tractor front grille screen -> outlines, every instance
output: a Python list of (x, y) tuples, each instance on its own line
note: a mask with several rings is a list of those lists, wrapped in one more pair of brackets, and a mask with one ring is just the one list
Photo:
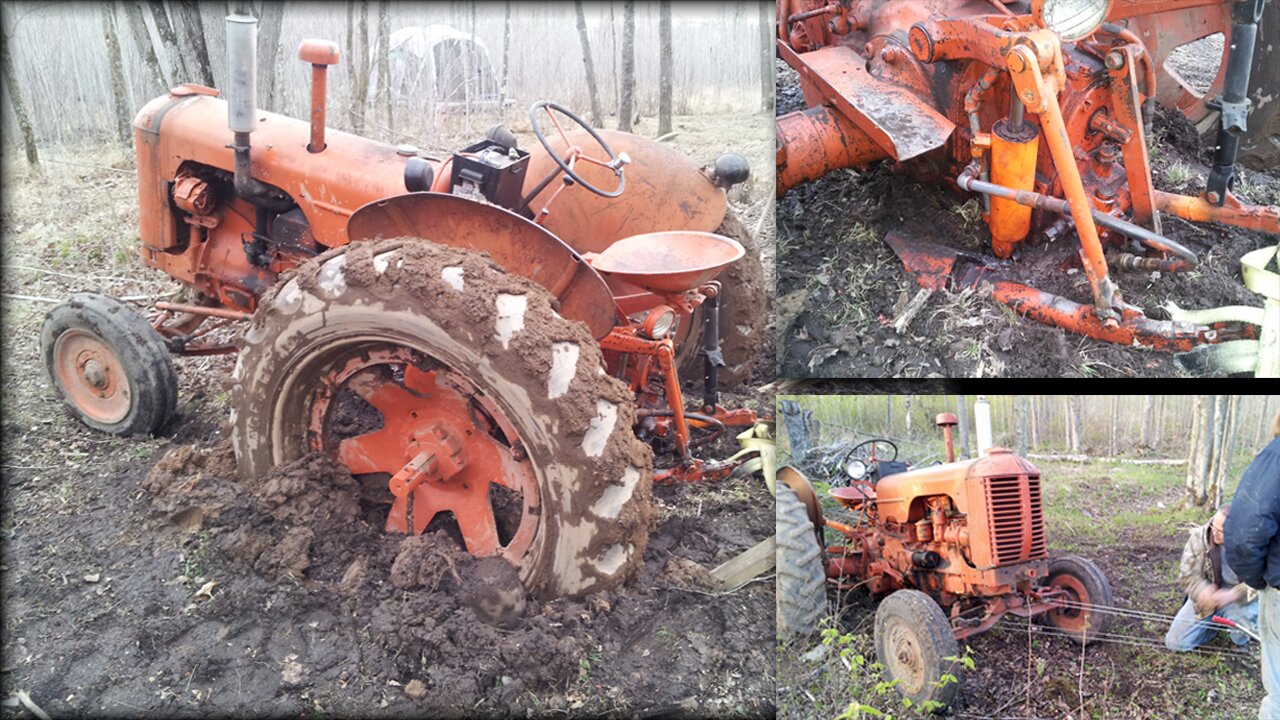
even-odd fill
[(986, 489), (989, 526), (992, 532), (993, 557), (997, 564), (1017, 563), (1047, 557), (1039, 476), (1023, 476), (987, 478)]

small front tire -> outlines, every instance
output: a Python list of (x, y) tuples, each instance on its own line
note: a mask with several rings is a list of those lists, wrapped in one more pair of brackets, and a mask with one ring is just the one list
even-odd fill
[(1105, 575), (1092, 561), (1075, 556), (1064, 556), (1051, 561), (1048, 574), (1048, 585), (1065, 589), (1073, 606), (1050, 611), (1043, 616), (1044, 622), (1077, 643), (1085, 645), (1107, 631), (1114, 615), (1102, 612), (1092, 612), (1080, 606), (1096, 606), (1109, 609), (1113, 604), (1112, 591)]
[(916, 706), (927, 703), (934, 709), (949, 706), (954, 700), (959, 686), (961, 666), (957, 660), (958, 646), (951, 626), (938, 604), (926, 594), (917, 590), (903, 589), (891, 594), (880, 603), (875, 617), (874, 634), (877, 657), (901, 694)]
[(80, 293), (52, 309), (46, 316), (41, 333), (41, 353), (53, 389), (74, 417), (95, 430), (123, 436), (158, 433), (176, 412), (177, 380), (170, 354), (158, 332), (135, 310), (112, 298), (94, 293)]

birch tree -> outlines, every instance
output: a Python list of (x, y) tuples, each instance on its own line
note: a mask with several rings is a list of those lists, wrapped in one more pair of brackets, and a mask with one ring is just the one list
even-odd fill
[(43, 174), (35, 136), (17, 78), (10, 50), (11, 43), (10, 26), (4, 8), (0, 5), (0, 28), (4, 28), (0, 44), (0, 72), (4, 76), (5, 89), (21, 133), (28, 165), (35, 175), (39, 176)]
[(160, 64), (156, 49), (139, 3), (126, 0), (124, 3), (126, 23), (129, 27), (137, 50), (140, 54), (153, 84), (153, 91), (160, 92), (169, 87), (171, 80), (166, 78)]
[(590, 103), (591, 121), (593, 125), (597, 127), (601, 126), (603, 118), (596, 81), (596, 77), (582, 0), (574, 0), (577, 26), (583, 58), (586, 80)]
[(662, 137), (672, 132), (672, 102), (674, 62), (674, 53), (672, 43), (672, 21), (670, 0), (662, 0), (659, 5), (660, 67), (658, 126), (658, 136)]
[(188, 70), (194, 72), (195, 81), (210, 87), (215, 86), (206, 40), (206, 34), (201, 17), (199, 3), (188, 0), (176, 3), (182, 29), (183, 42), (182, 46), (185, 50)]
[(629, 133), (633, 128), (635, 117), (635, 6), (634, 0), (626, 0), (624, 4), (623, 23), (623, 36), (621, 54), (621, 85), (619, 93), (619, 107), (618, 130)]
[(117, 18), (115, 2), (111, 1), (101, 5), (101, 17), (106, 48), (108, 69), (110, 75), (115, 121), (115, 132), (117, 140), (127, 146), (131, 145), (131, 121), (130, 100), (123, 73), (123, 60), (117, 33)]

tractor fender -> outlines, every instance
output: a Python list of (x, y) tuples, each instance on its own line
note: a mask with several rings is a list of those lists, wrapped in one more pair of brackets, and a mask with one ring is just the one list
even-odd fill
[(608, 334), (620, 320), (621, 314), (605, 281), (580, 254), (551, 232), (520, 216), (499, 207), (454, 195), (429, 192), (420, 192), (388, 197), (368, 203), (351, 215), (346, 232), (351, 241), (414, 237), (444, 245), (483, 252), (504, 271), (533, 280), (557, 297), (561, 316), (584, 323), (597, 340)]

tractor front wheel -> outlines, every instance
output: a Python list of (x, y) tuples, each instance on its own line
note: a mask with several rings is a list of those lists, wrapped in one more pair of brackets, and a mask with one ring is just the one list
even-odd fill
[(776, 631), (779, 638), (809, 635), (816, 631), (819, 623), (827, 608), (825, 575), (821, 550), (806, 508), (792, 488), (781, 482), (776, 484)]
[(505, 272), (479, 253), (409, 238), (358, 243), (328, 252), (304, 264), (265, 295), (245, 335), (232, 390), (233, 440), (241, 474), (260, 478), (274, 466), (314, 452), (331, 454), (388, 501), (387, 531), (423, 533), (429, 524), (458, 536), (472, 555), (502, 557), (515, 566), (525, 587), (537, 597), (583, 594), (616, 586), (640, 567), (650, 524), (651, 452), (633, 435), (634, 399), (627, 386), (605, 374), (598, 344), (583, 324), (563, 318), (554, 310), (554, 298), (541, 286)]
[(951, 704), (958, 690), (961, 666), (957, 660), (958, 646), (951, 625), (936, 602), (922, 591), (903, 589), (891, 594), (880, 603), (875, 616), (874, 635), (877, 657), (891, 679), (897, 681), (897, 690), (917, 707), (928, 703), (927, 709), (938, 710)]
[(177, 379), (170, 354), (158, 332), (135, 310), (112, 298), (94, 293), (80, 293), (53, 308), (46, 317), (41, 332), (42, 355), (53, 389), (73, 416), (96, 430), (118, 435), (154, 434), (161, 429), (176, 411)]
[(1090, 612), (1090, 607), (1110, 608), (1113, 604), (1112, 592), (1107, 578), (1093, 562), (1076, 556), (1064, 556), (1051, 561), (1048, 574), (1048, 586), (1065, 590), (1068, 598), (1066, 606), (1051, 611), (1043, 615), (1044, 622), (1078, 643), (1086, 644), (1107, 631), (1113, 617), (1109, 612)]

